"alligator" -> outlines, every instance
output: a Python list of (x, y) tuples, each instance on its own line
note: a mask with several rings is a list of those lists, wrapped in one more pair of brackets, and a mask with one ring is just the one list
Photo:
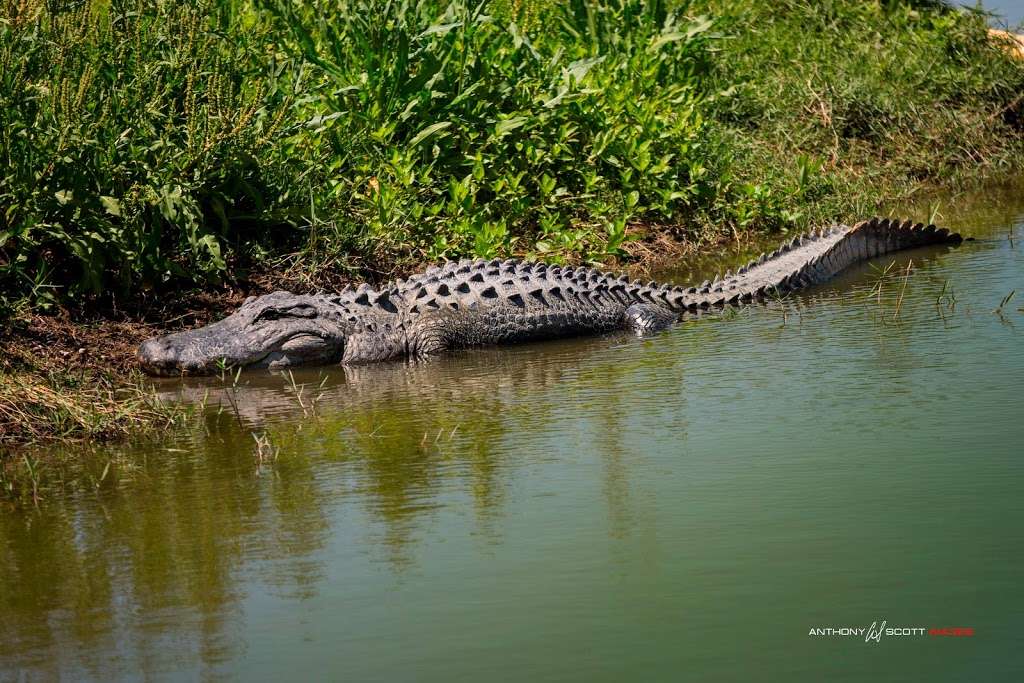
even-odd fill
[(303, 365), (337, 363), (350, 365), (404, 358), (425, 358), (453, 349), (628, 330), (642, 335), (658, 331), (691, 314), (773, 298), (824, 282), (855, 263), (902, 249), (935, 244), (960, 244), (962, 235), (932, 225), (875, 218), (851, 226), (837, 225), (796, 237), (780, 248), (717, 280), (689, 287), (637, 282), (587, 267), (563, 267), (518, 260), (460, 260), (429, 268), (423, 273), (378, 288), (366, 284), (334, 294), (297, 294), (281, 291), (247, 299), (238, 310), (222, 320), (205, 327), (149, 339), (140, 346), (137, 356), (144, 371), (154, 375), (207, 375), (227, 368), (258, 367), (274, 370)]

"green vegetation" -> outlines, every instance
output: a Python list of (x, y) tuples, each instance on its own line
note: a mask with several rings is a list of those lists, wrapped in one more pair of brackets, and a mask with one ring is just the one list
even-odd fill
[(744, 0), (440, 1), (328, 0), (96, 0), (71, 3), (36, 0), (1, 0), (0, 19), (0, 304), (8, 310), (85, 301), (175, 282), (211, 283), (296, 253), (303, 267), (386, 273), (422, 260), (465, 255), (543, 254), (545, 258), (604, 260), (621, 254), (624, 241), (643, 230), (699, 237), (743, 230), (785, 230), (865, 210), (929, 183), (944, 183), (1019, 166), (1024, 65), (988, 38), (983, 16), (924, 3), (789, 0), (770, 4)]
[[(710, 243), (724, 235), (800, 229), (826, 220), (855, 218), (926, 188), (1017, 170), (1024, 158), (1024, 63), (991, 38), (982, 15), (929, 2), (694, 0), (197, 0), (0, 0), (0, 331), (23, 329), (26, 315), (59, 309), (104, 311), (145, 291), (223, 283), (253, 270), (269, 273), (284, 268), (377, 278), (430, 260), (463, 256), (528, 255), (557, 261), (629, 259), (628, 240), (657, 237)], [(122, 426), (166, 419), (144, 396), (46, 371), (46, 362), (20, 377), (0, 362), (0, 420), (16, 441), (49, 435), (94, 437), (121, 433)]]

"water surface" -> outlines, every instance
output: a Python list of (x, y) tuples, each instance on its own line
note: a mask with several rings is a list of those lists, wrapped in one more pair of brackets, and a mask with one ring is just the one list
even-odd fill
[[(805, 680), (1012, 681), (1024, 677), (1024, 540), (1024, 409), (1022, 193), (1019, 185), (946, 200), (945, 223), (979, 238), (958, 248), (913, 251), (865, 265), (822, 288), (766, 306), (694, 320), (644, 341), (621, 335), (460, 353), (428, 363), (295, 373), (294, 379), (263, 373), (243, 374), (238, 382), (160, 383), (166, 394), (208, 402), (202, 428), (153, 443), (77, 453), (62, 491), (50, 491), (39, 504), (0, 509), (0, 679), (304, 679), (320, 673), (336, 680)], [(971, 637), (822, 637), (808, 635), (812, 628), (866, 627), (885, 620), (889, 626), (975, 629)], [(665, 276), (703, 279), (704, 262)], [(998, 313), (993, 311), (1011, 290), (1019, 292)]]

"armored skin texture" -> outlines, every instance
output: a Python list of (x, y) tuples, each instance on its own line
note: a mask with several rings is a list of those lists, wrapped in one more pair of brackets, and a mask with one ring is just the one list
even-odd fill
[(206, 327), (150, 339), (142, 344), (137, 355), (144, 371), (153, 375), (208, 374), (228, 367), (258, 367), (274, 369), (313, 364), (357, 364), (412, 357), (427, 357), (452, 349), (592, 334), (625, 329), (642, 334), (663, 329), (690, 313), (766, 299), (823, 282), (856, 263), (895, 251), (924, 245), (961, 243), (961, 235), (928, 225), (874, 218), (851, 227), (839, 225), (802, 236), (718, 280), (687, 288), (632, 281), (588, 268), (562, 267), (514, 260), (458, 261), (429, 268), (425, 273), (378, 288), (365, 285), (336, 294), (297, 295), (281, 291), (248, 300), (231, 316)]

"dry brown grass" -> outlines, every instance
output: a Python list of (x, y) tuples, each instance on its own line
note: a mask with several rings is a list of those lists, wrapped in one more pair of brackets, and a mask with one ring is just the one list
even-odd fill
[(1024, 59), (1024, 35), (1012, 33), (1003, 30), (995, 29), (989, 29), (989, 34), (995, 41), (1006, 49), (1010, 54), (1019, 59)]
[(0, 450), (21, 444), (59, 439), (64, 440), (80, 439), (111, 440), (170, 426), (180, 417), (183, 409), (161, 403), (139, 378), (115, 383), (112, 378), (87, 375), (76, 377), (70, 375), (18, 373), (0, 375)]

